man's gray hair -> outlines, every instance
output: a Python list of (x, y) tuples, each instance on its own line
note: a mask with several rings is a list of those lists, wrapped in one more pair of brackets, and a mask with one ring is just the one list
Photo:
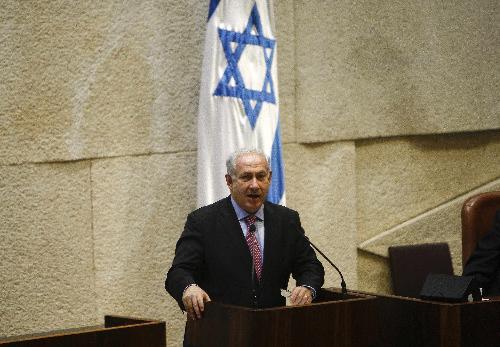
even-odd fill
[(266, 162), (267, 170), (270, 171), (270, 165), (269, 167), (270, 159), (262, 150), (258, 149), (251, 149), (243, 148), (237, 150), (230, 154), (227, 160), (226, 159), (226, 164), (227, 174), (234, 178), (236, 174), (236, 162), (238, 158), (242, 155), (247, 154), (255, 154), (261, 156), (266, 159)]

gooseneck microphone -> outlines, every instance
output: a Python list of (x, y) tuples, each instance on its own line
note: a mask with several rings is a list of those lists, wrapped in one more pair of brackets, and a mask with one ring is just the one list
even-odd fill
[[(316, 246), (315, 246), (305, 234), (299, 230), (298, 229), (299, 234), (303, 237), (304, 237), (308, 244), (318, 252), (337, 272), (340, 276), (341, 280), (341, 288), (342, 294), (346, 295), (347, 293), (347, 289), (345, 281), (343, 276), (340, 270), (323, 252)], [(256, 228), (254, 224), (249, 227), (249, 232), (255, 232)], [(254, 278), (254, 267), (252, 262), (252, 278)]]
[(346, 295), (347, 293), (346, 283), (345, 282), (342, 274), (338, 267), (316, 246), (313, 244), (305, 234), (299, 231), (299, 232), (315, 250), (323, 256), (323, 258), (327, 260), (339, 274), (341, 278), (341, 288), (342, 294)]
[(339, 268), (322, 252), (319, 248), (315, 246), (305, 234), (302, 228), (303, 227), (298, 227), (294, 222), (292, 225), (294, 230), (295, 230), (307, 241), (309, 245), (321, 254), (323, 258), (327, 260), (330, 265), (335, 269), (340, 276), (341, 280), (341, 290), (343, 295), (347, 295), (347, 290), (345, 281), (341, 272)]

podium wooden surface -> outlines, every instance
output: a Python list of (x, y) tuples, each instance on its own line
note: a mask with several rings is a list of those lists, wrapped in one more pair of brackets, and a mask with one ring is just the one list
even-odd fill
[(423, 346), (436, 347), (477, 347), (500, 346), (500, 301), (494, 300), (478, 302), (456, 303), (447, 303), (395, 296), (372, 294), (377, 297), (374, 303), (374, 315), (373, 320), (376, 324), (377, 346), (398, 346), (419, 347)]
[(45, 333), (11, 337), (7, 338), (0, 338), (0, 347), (65, 347), (130, 347), (134, 346), (141, 347), (166, 347), (166, 327), (165, 322), (158, 321), (116, 316), (105, 316), (105, 325), (62, 330)]
[(375, 330), (370, 318), (374, 316), (373, 307), (374, 297), (362, 294), (348, 294), (344, 296), (337, 290), (319, 290), (317, 302), (304, 306), (292, 306), (263, 309), (252, 309), (215, 303), (210, 303), (206, 305), (203, 319), (195, 321), (188, 321), (186, 328), (186, 340), (189, 346), (198, 347), (216, 347), (227, 346), (250, 347), (256, 346), (269, 347), (273, 346), (277, 347), (290, 346), (302, 347), (307, 346), (374, 346)]

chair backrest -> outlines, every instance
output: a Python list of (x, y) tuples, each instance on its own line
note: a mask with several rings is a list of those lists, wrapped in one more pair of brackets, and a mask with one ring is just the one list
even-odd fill
[(464, 266), (472, 253), (474, 251), (479, 240), (492, 228), (496, 211), (500, 209), (500, 191), (482, 193), (471, 197), (464, 202), (461, 213), (462, 227), (462, 266)]
[(453, 269), (450, 251), (447, 243), (429, 243), (425, 244), (398, 246), (392, 246), (388, 248), (390, 266), (393, 290), (395, 295), (418, 298), (426, 278), (429, 273), (453, 275)]

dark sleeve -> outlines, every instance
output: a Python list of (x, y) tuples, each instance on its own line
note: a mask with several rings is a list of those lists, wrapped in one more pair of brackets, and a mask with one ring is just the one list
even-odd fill
[(294, 233), (298, 236), (295, 238), (294, 253), (295, 251), (292, 272), (292, 276), (296, 281), (296, 286), (306, 285), (314, 288), (317, 293), (324, 283), (324, 269), (321, 262), (318, 260), (314, 251), (305, 237), (304, 231), (301, 225), (298, 213), (294, 211), (292, 220), (291, 227), (296, 229)]
[(179, 306), (183, 309), (182, 296), (184, 289), (190, 284), (197, 283), (202, 270), (204, 256), (203, 251), (203, 235), (200, 228), (192, 214), (189, 214), (184, 229), (176, 245), (175, 255), (171, 267), (168, 272), (165, 282), (165, 287), (168, 293), (178, 302)]
[(497, 270), (500, 264), (500, 209), (496, 214), (495, 221), (492, 230), (487, 233), (479, 242), (475, 250), (467, 262), (464, 268), (463, 275), (470, 276), (475, 276), (475, 277), (483, 288), (487, 288), (489, 283), (494, 279), (493, 277)]

